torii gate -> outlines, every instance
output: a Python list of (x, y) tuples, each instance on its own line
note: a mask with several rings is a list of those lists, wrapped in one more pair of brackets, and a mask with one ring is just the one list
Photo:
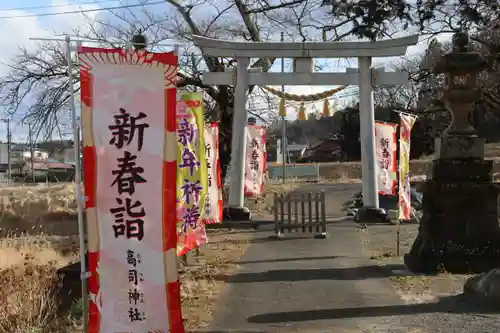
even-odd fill
[[(244, 182), (247, 114), (246, 105), (249, 85), (316, 85), (320, 86), (343, 85), (358, 85), (360, 98), (360, 135), (361, 143), (363, 200), (364, 212), (359, 216), (372, 216), (371, 212), (378, 212), (379, 208), (376, 175), (375, 129), (373, 93), (373, 85), (408, 85), (408, 72), (388, 72), (372, 69), (372, 57), (383, 57), (400, 56), (406, 53), (408, 46), (417, 44), (419, 35), (374, 42), (233, 42), (214, 39), (193, 35), (194, 46), (199, 47), (204, 55), (216, 57), (234, 57), (238, 65), (235, 74), (231, 68), (223, 72), (206, 72), (202, 78), (205, 85), (235, 85), (232, 150), (231, 167), (229, 171), (230, 179), (229, 213), (234, 220), (246, 221), (251, 218), (250, 211), (244, 205)], [(295, 62), (295, 70), (291, 73), (276, 73), (264, 72), (260, 69), (249, 69), (249, 58), (293, 58)], [(314, 72), (312, 58), (358, 58), (358, 68), (348, 68), (345, 73), (324, 73)]]

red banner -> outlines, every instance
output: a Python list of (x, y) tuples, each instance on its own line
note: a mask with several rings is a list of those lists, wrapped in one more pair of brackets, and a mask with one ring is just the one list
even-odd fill
[(267, 156), (266, 151), (266, 138), (267, 130), (265, 126), (255, 125), (248, 125), (247, 128), (246, 156), (245, 173), (245, 196), (259, 196), (262, 194), (265, 177), (266, 167), (266, 160)]
[(386, 195), (396, 195), (397, 179), (397, 145), (396, 134), (397, 124), (380, 122), (376, 122), (375, 130), (376, 146), (376, 153), (377, 159), (376, 163), (377, 171), (377, 183), (378, 193)]
[(208, 178), (208, 190), (205, 195), (202, 213), (202, 223), (209, 224), (220, 223), (222, 220), (223, 207), (222, 194), (222, 190), (221, 171), (219, 159), (219, 141), (218, 137), (219, 133), (218, 123), (216, 122), (205, 125), (205, 134), (204, 138), (205, 146), (205, 152), (207, 160)]
[(176, 243), (176, 153), (177, 149), (176, 130), (176, 78), (178, 67), (178, 58), (174, 52), (169, 53), (129, 52), (122, 49), (79, 48), (81, 95), (81, 112), (83, 124), (83, 153), (86, 221), (88, 228), (89, 310), (88, 333), (122, 332), (184, 333), (181, 313), (180, 290), (177, 268)]

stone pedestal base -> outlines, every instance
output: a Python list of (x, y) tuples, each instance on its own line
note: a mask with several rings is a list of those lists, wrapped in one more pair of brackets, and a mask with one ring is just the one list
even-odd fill
[(384, 223), (388, 222), (387, 219), (386, 215), (383, 209), (377, 208), (363, 207), (359, 209), (358, 209), (354, 217), (355, 222), (368, 223), (366, 222), (375, 223)]
[(484, 158), (484, 149), (485, 139), (474, 136), (444, 136), (435, 139), (435, 150), (434, 159), (447, 159)]
[(491, 182), (493, 165), (491, 161), (484, 161), (480, 159), (464, 159), (458, 160), (444, 159), (433, 162), (433, 179), (426, 182), (423, 188), (423, 216), (420, 223), (419, 233), (411, 249), (410, 253), (405, 256), (405, 263), (410, 271), (418, 273), (434, 273), (440, 270), (444, 270), (453, 273), (483, 272), (495, 267), (500, 267), (500, 231), (497, 211), (499, 190), (497, 185)]
[(435, 274), (441, 272), (445, 272), (457, 274), (481, 273), (500, 266), (500, 252), (498, 249), (500, 246), (500, 240), (498, 236), (491, 240), (474, 239), (470, 239), (465, 243), (460, 243), (454, 242), (449, 245), (442, 247), (434, 247), (430, 244), (423, 237), (419, 236), (412, 246), (420, 249), (417, 251), (413, 250), (404, 256), (404, 263), (410, 272), (422, 274)]
[(246, 207), (229, 207), (227, 211), (228, 218), (233, 221), (250, 221), (251, 219), (251, 214), (250, 210)]

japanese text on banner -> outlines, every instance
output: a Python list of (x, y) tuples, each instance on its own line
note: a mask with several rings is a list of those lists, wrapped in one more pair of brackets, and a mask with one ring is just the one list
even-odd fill
[(377, 186), (379, 194), (392, 195), (396, 194), (397, 176), (397, 170), (396, 155), (397, 151), (396, 134), (397, 125), (388, 123), (376, 122), (375, 133), (376, 131), (376, 144), (377, 166)]
[(258, 196), (262, 194), (265, 175), (266, 161), (266, 130), (264, 126), (254, 125), (247, 125), (247, 138), (245, 172), (245, 196)]
[(219, 223), (222, 219), (222, 208), (223, 210), (222, 195), (219, 161), (218, 129), (218, 123), (212, 123), (205, 126), (205, 134), (204, 138), (205, 142), (205, 153), (207, 161), (207, 183), (208, 189), (205, 196), (203, 211), (203, 223), (208, 224)]
[(205, 227), (202, 221), (202, 217), (204, 201), (208, 188), (208, 179), (207, 160), (205, 154), (203, 101), (201, 93), (184, 93), (177, 105), (177, 135), (179, 147), (178, 156), (177, 195), (178, 200), (179, 228), (178, 255), (182, 255), (205, 243), (206, 242)]
[(91, 274), (88, 282), (89, 294), (89, 333), (116, 332), (142, 333), (150, 331), (180, 333), (184, 331), (180, 312), (171, 317), (170, 305), (173, 309), (179, 308), (179, 293), (170, 287), (175, 281), (167, 279), (177, 274), (177, 265), (167, 266), (165, 258), (169, 249), (175, 249), (175, 242), (169, 241), (176, 232), (167, 228), (175, 222), (175, 216), (165, 211), (164, 207), (175, 207), (175, 197), (165, 195), (175, 191), (175, 174), (161, 178), (170, 169), (175, 171), (175, 161), (165, 156), (165, 151), (171, 151), (176, 146), (173, 138), (175, 127), (173, 120), (169, 123), (168, 119), (175, 117), (175, 85), (169, 82), (176, 77), (177, 59), (174, 53), (155, 54), (146, 52), (132, 53), (119, 49), (80, 48), (79, 52), (84, 146), (83, 151), (84, 159), (89, 269)]
[[(142, 242), (145, 232), (144, 223), (147, 213), (142, 201), (135, 198), (136, 186), (147, 186), (148, 181), (145, 177), (144, 170), (136, 152), (140, 152), (143, 147), (145, 132), (150, 126), (147, 122), (147, 114), (138, 111), (137, 116), (131, 116), (124, 108), (120, 108), (114, 116), (114, 123), (108, 126), (111, 136), (109, 143), (122, 152), (118, 158), (116, 168), (111, 171), (110, 176), (113, 180), (111, 184), (116, 190), (116, 205), (108, 210), (113, 217), (112, 229), (115, 238), (135, 239)], [(142, 305), (145, 303), (144, 294), (140, 290), (143, 280), (141, 254), (131, 246), (123, 255), (129, 266), (127, 278), (131, 284), (127, 292), (127, 296), (129, 303), (128, 314), (130, 323), (146, 321), (146, 312)]]
[(399, 220), (405, 221), (411, 219), (411, 189), (409, 169), (411, 134), (412, 128), (416, 120), (416, 116), (400, 113), (400, 124), (399, 157), (399, 198), (398, 202), (399, 208)]

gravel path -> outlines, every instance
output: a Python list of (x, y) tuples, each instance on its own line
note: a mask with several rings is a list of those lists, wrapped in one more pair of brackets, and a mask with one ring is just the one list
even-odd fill
[[(267, 238), (273, 233), (269, 230), (260, 230), (255, 233), (248, 250), (239, 262), (241, 268), (236, 275), (221, 275), (216, 278), (229, 282), (229, 286), (220, 301), (209, 332), (267, 332), (286, 333), (290, 332), (381, 333), (451, 332), (456, 333), (494, 332), (500, 328), (500, 313), (487, 311), (476, 304), (470, 304), (456, 296), (461, 289), (465, 276), (455, 276), (444, 274), (434, 278), (410, 276), (404, 271), (401, 258), (396, 257), (395, 226), (378, 225), (361, 228), (350, 220), (339, 221), (328, 225), (329, 239), (313, 239), (311, 235), (299, 233), (286, 234), (284, 240), (277, 241)], [(332, 217), (341, 216), (342, 203), (357, 191), (356, 186), (329, 185), (317, 184), (301, 188), (302, 191), (326, 190), (327, 198), (327, 216)], [(416, 225), (401, 227), (401, 256), (407, 251), (416, 233)]]
[(421, 327), (423, 332), (452, 332), (457, 333), (474, 332), (494, 332), (500, 330), (500, 305), (495, 309), (480, 303), (467, 300), (460, 296), (465, 281), (470, 275), (449, 274), (444, 272), (436, 276), (429, 276), (413, 275), (406, 270), (403, 264), (403, 257), (409, 250), (418, 232), (418, 224), (400, 226), (400, 253), (397, 257), (397, 226), (379, 225), (370, 225), (362, 229), (358, 229), (364, 245), (371, 254), (371, 261), (388, 271), (389, 278), (398, 294), (407, 306), (404, 312), (399, 314), (395, 313), (398, 323), (412, 327)]

